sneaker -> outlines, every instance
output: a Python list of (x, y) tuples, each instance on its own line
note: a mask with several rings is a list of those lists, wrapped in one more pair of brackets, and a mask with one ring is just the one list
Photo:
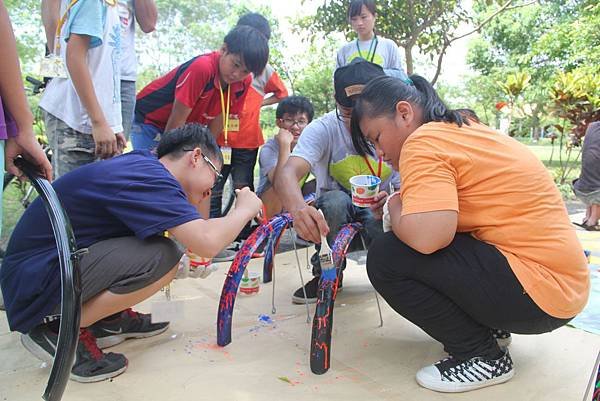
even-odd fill
[(101, 320), (89, 327), (90, 332), (97, 338), (97, 344), (100, 349), (108, 348), (121, 343), (127, 339), (132, 338), (145, 338), (157, 335), (167, 330), (169, 322), (151, 323), (151, 314), (144, 314), (128, 309), (120, 313), (119, 317), (112, 319), (107, 319)]
[(214, 262), (226, 262), (234, 260), (237, 253), (241, 247), (241, 243), (236, 241), (232, 243), (216, 255), (212, 260)]
[(496, 340), (499, 347), (504, 350), (508, 348), (512, 341), (511, 333), (500, 329), (491, 329), (492, 335)]
[[(311, 304), (317, 302), (317, 292), (319, 284), (319, 276), (316, 276), (305, 284), (304, 289), (306, 293), (306, 301), (304, 295), (303, 287), (301, 287), (294, 292), (292, 298), (292, 302), (295, 304), (303, 304), (307, 303)], [(338, 292), (342, 291), (343, 281), (343, 272), (338, 283)]]
[(236, 251), (228, 249), (224, 249), (216, 255), (212, 260), (217, 263), (221, 262), (225, 262), (232, 261), (234, 260), (237, 253)]
[(423, 368), (416, 375), (416, 380), (422, 386), (428, 389), (441, 392), (462, 392), (469, 391), (505, 382), (512, 378), (514, 374), (513, 362), (507, 350), (500, 358), (493, 360), (480, 357), (474, 357), (468, 360), (463, 361), (450, 357)]
[[(104, 353), (98, 348), (95, 338), (88, 329), (80, 329), (79, 340), (77, 345), (75, 361), (71, 370), (70, 379), (76, 381), (86, 383), (102, 381), (117, 376), (125, 371), (128, 365), (128, 360), (124, 355), (115, 353)], [(35, 327), (27, 334), (21, 335), (21, 342), (26, 349), (39, 359), (52, 364), (58, 341), (58, 334), (51, 330), (46, 324)]]

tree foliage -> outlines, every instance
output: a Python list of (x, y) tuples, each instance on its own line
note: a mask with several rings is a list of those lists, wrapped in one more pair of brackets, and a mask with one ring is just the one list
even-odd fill
[[(435, 83), (441, 70), (444, 56), (451, 43), (463, 37), (470, 35), (492, 20), (510, 6), (516, 4), (516, 0), (495, 1), (487, 0), (482, 3), (489, 4), (490, 12), (487, 19), (483, 19), (478, 27), (474, 30), (465, 34), (459, 34), (457, 30), (461, 24), (474, 22), (474, 15), (467, 9), (463, 0), (431, 0), (427, 1), (405, 0), (382, 0), (377, 3), (378, 9), (376, 27), (377, 33), (393, 40), (404, 50), (405, 54), (407, 74), (412, 74), (414, 70), (414, 58), (416, 50), (429, 57), (430, 61), (436, 65), (436, 72), (431, 81)], [(299, 26), (312, 32), (313, 36), (324, 33), (343, 32), (348, 39), (353, 39), (356, 35), (351, 29), (347, 16), (348, 1), (343, 0), (325, 0), (314, 16), (305, 17), (299, 21)]]
[[(461, 22), (469, 20), (469, 16), (460, 0), (435, 0), (431, 1), (397, 0), (387, 0), (376, 3), (378, 7), (376, 29), (377, 33), (395, 41), (405, 52), (407, 73), (412, 74), (414, 69), (414, 57), (415, 47), (432, 59), (439, 54), (443, 46), (444, 37), (455, 30)], [(357, 36), (351, 29), (347, 16), (348, 0), (327, 0), (318, 9), (316, 15), (304, 18), (299, 25), (315, 34), (338, 32), (343, 32), (349, 40)]]
[[(482, 29), (480, 37), (471, 41), (468, 56), (468, 62), (478, 75), (471, 79), (479, 84), (483, 81), (506, 82), (508, 76), (518, 74), (526, 74), (531, 77), (529, 84), (522, 92), (522, 107), (524, 112), (519, 123), (533, 130), (535, 136), (543, 126), (555, 123), (555, 117), (548, 112), (553, 102), (548, 91), (554, 84), (559, 73), (583, 69), (591, 73), (598, 73), (600, 52), (600, 6), (594, 0), (540, 0), (538, 4), (522, 8), (508, 10)], [(490, 11), (490, 6), (476, 2), (475, 10), (477, 14), (476, 21), (483, 19)], [(478, 90), (489, 90), (488, 96), (498, 96), (496, 101), (509, 101), (511, 97), (499, 95), (497, 90), (489, 85), (483, 85)], [(482, 94), (469, 91), (472, 102)]]
[(22, 68), (26, 71), (34, 71), (44, 54), (44, 46), (45, 40), (42, 27), (40, 11), (40, 0), (5, 0), (4, 3), (8, 11), (15, 34), (17, 45), (17, 49), (21, 60)]

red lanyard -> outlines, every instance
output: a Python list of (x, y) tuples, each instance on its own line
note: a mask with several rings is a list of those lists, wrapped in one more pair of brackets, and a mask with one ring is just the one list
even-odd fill
[(382, 159), (383, 158), (379, 157), (378, 166), (378, 171), (376, 175), (375, 172), (371, 165), (371, 164), (369, 160), (366, 156), (363, 156), (364, 159), (371, 173), (375, 176), (375, 175), (379, 178), (381, 178), (382, 166)]

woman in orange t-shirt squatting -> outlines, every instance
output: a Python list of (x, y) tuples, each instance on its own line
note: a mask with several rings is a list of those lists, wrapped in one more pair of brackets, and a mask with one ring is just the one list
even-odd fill
[(414, 74), (408, 83), (392, 77), (378, 77), (368, 84), (355, 104), (352, 117), (352, 139), (358, 152), (365, 154), (371, 146), (401, 174), (402, 189), (388, 198), (384, 218), (385, 233), (371, 242), (367, 262), (368, 275), (373, 285), (394, 310), (443, 344), (450, 357), (418, 370), (416, 381), (428, 389), (445, 392), (467, 391), (507, 381), (514, 375), (513, 363), (509, 354), (510, 333), (537, 334), (551, 331), (566, 324), (585, 306), (590, 290), (589, 273), (584, 253), (569, 220), (560, 194), (545, 167), (524, 145), (481, 124), (473, 112), (448, 110), (428, 81)]

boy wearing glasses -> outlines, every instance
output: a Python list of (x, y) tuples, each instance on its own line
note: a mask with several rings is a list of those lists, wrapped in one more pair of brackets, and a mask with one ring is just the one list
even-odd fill
[[(256, 192), (263, 202), (266, 209), (267, 219), (283, 211), (283, 207), (280, 199), (272, 185), (278, 173), (283, 167), (297, 143), (305, 127), (312, 121), (314, 114), (313, 106), (307, 98), (300, 96), (291, 96), (282, 100), (279, 104), (276, 111), (276, 121), (279, 131), (274, 138), (267, 141), (260, 151), (259, 161), (260, 171), (260, 180)], [(315, 191), (315, 183), (313, 179), (307, 183), (308, 173), (299, 182), (303, 196)]]
[[(189, 124), (171, 131), (161, 139), (155, 155), (146, 150), (131, 152), (108, 160), (87, 164), (57, 179), (53, 185), (70, 220), (79, 249), (88, 249), (80, 260), (82, 308), (79, 337), (75, 362), (71, 370), (71, 379), (82, 382), (96, 382), (116, 376), (125, 371), (128, 365), (127, 357), (118, 353), (105, 353), (100, 350), (115, 345), (129, 338), (145, 338), (167, 331), (169, 322), (153, 323), (150, 314), (135, 313), (130, 308), (153, 295), (174, 278), (182, 252), (171, 237), (199, 256), (212, 257), (235, 238), (247, 222), (257, 215), (263, 204), (247, 187), (237, 191), (235, 208), (225, 218), (203, 219), (195, 207), (210, 196), (211, 189), (219, 178), (223, 160), (221, 152), (213, 136), (205, 126)], [(23, 333), (21, 340), (26, 349), (39, 358), (51, 363), (56, 350), (59, 321), (54, 314), (60, 311), (60, 283), (59, 262), (51, 226), (43, 204), (38, 197), (26, 210), (12, 233), (0, 273), (0, 277), (10, 329)]]

